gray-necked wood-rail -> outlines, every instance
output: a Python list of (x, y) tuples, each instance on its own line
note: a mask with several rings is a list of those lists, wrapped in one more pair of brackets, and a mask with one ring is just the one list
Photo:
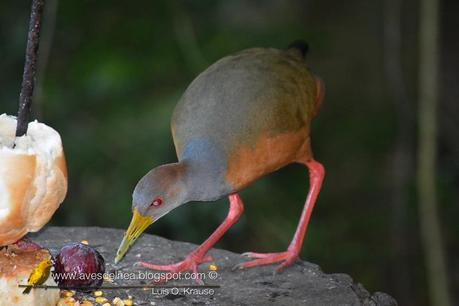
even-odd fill
[(257, 253), (245, 253), (251, 260), (237, 266), (244, 268), (281, 262), (277, 269), (281, 269), (295, 262), (299, 255), (309, 220), (324, 178), (324, 167), (314, 160), (310, 143), (310, 123), (317, 113), (324, 95), (324, 88), (321, 80), (310, 71), (305, 61), (308, 45), (298, 40), (284, 50), (265, 48), (248, 49), (223, 58), (212, 65), (198, 76), (188, 87), (176, 107), (172, 117), (171, 129), (179, 162), (163, 165), (152, 169), (138, 182), (133, 194), (133, 218), (120, 246), (115, 261), (119, 261), (142, 232), (151, 224), (174, 209), (190, 201), (210, 201), (229, 196), (229, 212), (225, 220), (206, 241), (179, 263), (168, 265), (158, 265), (147, 263), (140, 264), (151, 269), (177, 272), (189, 270), (196, 272), (199, 264), (210, 260), (206, 253), (239, 218), (243, 212), (243, 204), (238, 192), (263, 176), (292, 163), (301, 163), (309, 169), (310, 187), (300, 221), (292, 241), (285, 252), (263, 254)]

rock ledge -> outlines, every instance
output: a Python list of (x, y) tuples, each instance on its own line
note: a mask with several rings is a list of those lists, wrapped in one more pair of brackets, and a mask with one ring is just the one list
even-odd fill
[[(109, 298), (117, 296), (122, 297), (129, 295), (133, 296), (136, 305), (276, 305), (340, 306), (349, 305), (382, 306), (392, 306), (397, 305), (396, 301), (386, 293), (377, 292), (372, 295), (361, 285), (353, 281), (351, 277), (345, 274), (324, 274), (317, 265), (305, 261), (301, 261), (279, 274), (273, 275), (273, 266), (258, 267), (252, 269), (232, 271), (232, 267), (243, 260), (239, 254), (217, 249), (213, 249), (209, 252), (218, 268), (216, 278), (210, 277), (209, 264), (201, 265), (200, 270), (205, 273), (205, 285), (217, 285), (221, 288), (214, 288), (214, 295), (208, 295), (209, 291), (201, 292), (201, 295), (190, 292), (184, 293), (170, 292), (159, 289), (154, 291), (138, 289), (104, 290), (105, 296)], [(115, 266), (113, 261), (116, 250), (123, 234), (123, 230), (92, 227), (48, 227), (39, 233), (31, 236), (33, 240), (50, 249), (53, 254), (65, 243), (86, 240), (102, 254), (106, 260), (107, 272), (115, 273), (119, 271), (133, 275), (138, 275), (142, 272), (151, 272), (150, 277), (156, 272), (133, 266), (139, 260), (160, 264), (171, 263), (180, 260), (196, 246), (189, 243), (172, 241), (156, 236), (145, 234), (140, 238), (121, 263)], [(129, 285), (150, 284), (151, 281), (136, 279), (116, 279), (113, 285)], [(166, 285), (197, 285), (192, 280), (176, 280)]]

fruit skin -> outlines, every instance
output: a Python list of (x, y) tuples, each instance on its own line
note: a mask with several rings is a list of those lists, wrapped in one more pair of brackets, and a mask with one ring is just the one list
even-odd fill
[(87, 245), (80, 243), (71, 243), (62, 247), (59, 253), (55, 258), (54, 271), (52, 274), (54, 279), (60, 288), (70, 288), (82, 291), (93, 290), (101, 286), (103, 282), (103, 276), (105, 272), (105, 260), (97, 250)]

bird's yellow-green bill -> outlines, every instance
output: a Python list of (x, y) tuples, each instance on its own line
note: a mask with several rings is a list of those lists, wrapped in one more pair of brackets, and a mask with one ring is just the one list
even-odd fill
[(128, 250), (134, 243), (137, 239), (145, 230), (148, 226), (152, 224), (154, 220), (151, 216), (141, 216), (137, 209), (133, 209), (133, 216), (130, 224), (128, 228), (118, 249), (117, 254), (115, 260), (115, 264), (119, 262), (124, 256)]

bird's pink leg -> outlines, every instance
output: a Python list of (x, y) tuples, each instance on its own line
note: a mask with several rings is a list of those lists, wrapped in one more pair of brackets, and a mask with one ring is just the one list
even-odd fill
[(175, 264), (167, 265), (157, 265), (144, 262), (139, 262), (139, 265), (143, 267), (155, 270), (175, 272), (192, 271), (197, 274), (199, 264), (213, 260), (210, 256), (206, 256), (206, 254), (231, 226), (234, 225), (242, 214), (244, 209), (242, 201), (237, 193), (230, 195), (229, 196), (230, 207), (227, 217), (207, 240), (191, 253), (182, 261)]
[(239, 264), (234, 268), (247, 268), (261, 265), (265, 265), (282, 262), (276, 269), (278, 271), (294, 263), (298, 259), (312, 211), (321, 187), (325, 173), (324, 168), (320, 163), (314, 160), (311, 160), (305, 163), (309, 170), (310, 182), (310, 187), (303, 211), (295, 234), (286, 252), (272, 253), (257, 253), (249, 252), (242, 254), (245, 256), (256, 259)]

